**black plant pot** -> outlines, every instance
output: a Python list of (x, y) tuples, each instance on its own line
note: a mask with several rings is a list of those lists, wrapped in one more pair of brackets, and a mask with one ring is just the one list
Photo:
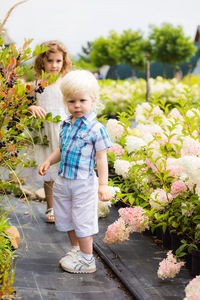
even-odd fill
[(180, 235), (176, 235), (178, 234), (174, 232), (171, 232), (171, 248), (173, 253), (175, 254), (176, 250), (181, 246), (181, 241), (182, 237)]
[(192, 257), (191, 253), (186, 254), (183, 258), (184, 259), (186, 268), (190, 269), (191, 271), (192, 267)]
[(191, 272), (193, 276), (200, 275), (200, 250), (193, 249), (191, 252), (192, 260), (192, 268)]
[(162, 227), (157, 227), (155, 230), (155, 235), (156, 235), (158, 239), (162, 241), (163, 236), (163, 232)]
[(171, 247), (171, 236), (169, 228), (167, 228), (165, 232), (165, 234), (164, 232), (162, 237), (163, 245), (166, 249), (167, 248), (170, 249)]

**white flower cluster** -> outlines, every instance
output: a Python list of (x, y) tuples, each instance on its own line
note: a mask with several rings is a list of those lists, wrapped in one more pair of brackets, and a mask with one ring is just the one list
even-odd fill
[(117, 159), (116, 161), (115, 159), (114, 165), (115, 173), (118, 175), (122, 176), (123, 178), (127, 178), (128, 176), (128, 172), (132, 165), (131, 164), (131, 163), (125, 160), (121, 160)]
[(199, 140), (195, 140), (195, 139), (189, 136), (186, 136), (183, 138), (183, 142), (181, 151), (181, 155), (200, 155), (200, 144)]
[(145, 141), (141, 138), (133, 136), (127, 136), (126, 140), (126, 144), (128, 153), (132, 153), (131, 152), (140, 150), (141, 148), (146, 146), (147, 145)]
[(200, 184), (200, 157), (195, 156), (191, 156), (188, 155), (184, 156), (180, 157), (182, 158), (177, 159), (177, 163), (178, 163), (183, 167), (184, 171), (189, 178), (196, 184)]
[(109, 192), (113, 195), (111, 196), (115, 197), (116, 193), (121, 192), (120, 188), (119, 187), (109, 186), (108, 185)]
[(187, 217), (193, 216), (192, 215), (194, 210), (194, 206), (193, 204), (188, 202), (189, 203), (182, 203), (181, 205), (181, 209), (182, 215), (186, 216)]
[(120, 125), (118, 120), (114, 119), (109, 119), (106, 125), (106, 129), (111, 140), (113, 142), (117, 141), (119, 138), (123, 136), (124, 132), (124, 127), (121, 125)]
[(171, 195), (166, 193), (163, 189), (158, 188), (152, 193), (151, 193), (149, 202), (152, 208), (155, 208), (157, 210), (162, 210), (172, 199)]

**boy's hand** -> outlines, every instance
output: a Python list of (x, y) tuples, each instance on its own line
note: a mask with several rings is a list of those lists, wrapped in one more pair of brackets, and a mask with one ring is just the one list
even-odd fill
[(42, 107), (35, 105), (33, 105), (28, 108), (32, 113), (34, 117), (38, 116), (40, 118), (45, 118), (46, 112)]
[(44, 163), (40, 165), (39, 170), (38, 169), (39, 174), (43, 176), (46, 175), (46, 171), (50, 168), (50, 162), (49, 161), (45, 161)]
[(113, 197), (111, 193), (110, 193), (107, 185), (99, 185), (98, 192), (99, 200), (102, 201), (108, 201), (112, 200)]

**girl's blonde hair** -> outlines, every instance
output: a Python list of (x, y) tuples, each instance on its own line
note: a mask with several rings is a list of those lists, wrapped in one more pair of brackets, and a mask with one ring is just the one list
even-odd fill
[(90, 71), (84, 70), (75, 70), (71, 71), (63, 77), (60, 88), (63, 95), (64, 101), (66, 103), (66, 99), (72, 97), (78, 92), (88, 93), (90, 97), (97, 99), (99, 95), (99, 86), (97, 81), (95, 77)]
[(71, 68), (71, 66), (72, 64), (67, 51), (63, 44), (61, 42), (54, 40), (51, 41), (48, 41), (41, 44), (41, 46), (45, 46), (44, 45), (48, 47), (48, 50), (38, 55), (35, 59), (34, 65), (34, 69), (36, 73), (36, 76), (41, 77), (42, 73), (42, 70), (45, 71), (44, 66), (44, 60), (45, 56), (47, 59), (50, 53), (62, 52), (63, 56), (63, 65), (61, 70), (60, 73), (63, 77)]

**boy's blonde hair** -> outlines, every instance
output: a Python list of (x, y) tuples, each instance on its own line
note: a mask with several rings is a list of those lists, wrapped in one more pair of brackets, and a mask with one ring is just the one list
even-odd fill
[(75, 70), (71, 71), (63, 77), (60, 87), (63, 95), (63, 100), (66, 105), (66, 100), (72, 97), (78, 92), (88, 93), (89, 96), (97, 100), (99, 96), (99, 86), (97, 81), (95, 77), (90, 71), (84, 70)]
[(51, 40), (53, 41), (48, 41), (41, 44), (41, 46), (45, 46), (44, 45), (48, 47), (48, 50), (44, 52), (39, 54), (35, 59), (34, 64), (34, 68), (36, 75), (36, 76), (41, 77), (42, 73), (42, 70), (45, 71), (44, 66), (44, 59), (45, 57), (48, 59), (50, 53), (62, 52), (63, 56), (63, 65), (60, 73), (63, 77), (71, 68), (71, 66), (72, 64), (67, 51), (63, 44), (60, 42), (56, 40)]

